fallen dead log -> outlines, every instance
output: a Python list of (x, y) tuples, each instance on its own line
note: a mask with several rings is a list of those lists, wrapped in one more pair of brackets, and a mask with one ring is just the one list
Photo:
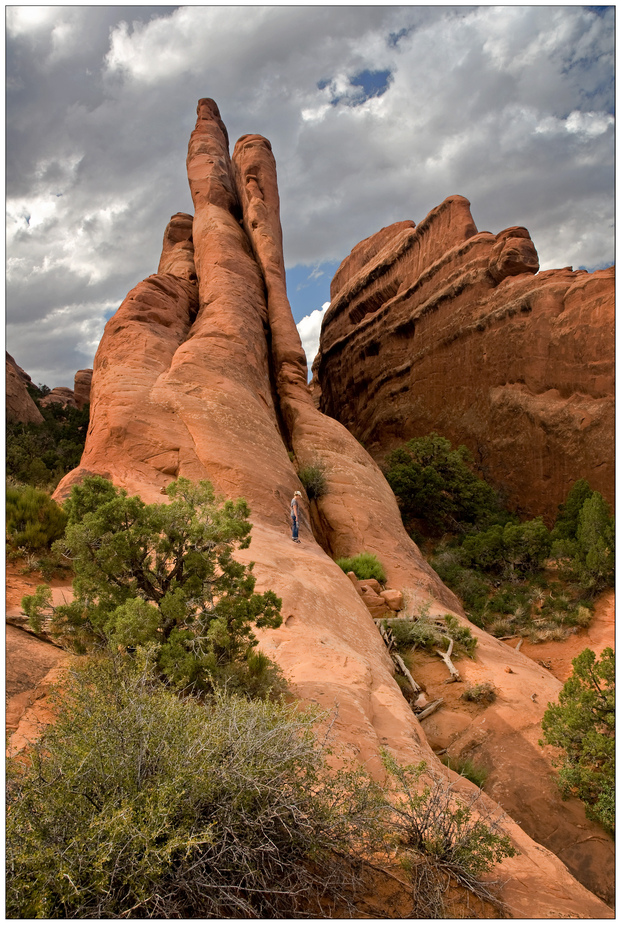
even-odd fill
[(437, 710), (444, 702), (444, 698), (440, 698), (430, 703), (425, 709), (424, 709), (419, 713), (416, 714), (418, 720), (420, 721), (427, 717)]
[(400, 655), (396, 652), (390, 652), (391, 655), (395, 663), (399, 668), (407, 679), (415, 692), (416, 693), (420, 693), (422, 689), (421, 688), (414, 679), (409, 671)]
[(450, 637), (446, 637), (449, 641), (449, 646), (446, 653), (436, 649), (436, 654), (444, 661), (448, 668), (453, 681), (458, 682), (462, 680), (460, 675), (451, 660), (451, 656), (454, 644), (454, 640)]

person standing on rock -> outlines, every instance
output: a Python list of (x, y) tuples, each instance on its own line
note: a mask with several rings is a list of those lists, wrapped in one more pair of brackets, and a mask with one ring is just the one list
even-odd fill
[(296, 490), (290, 504), (291, 523), (292, 533), (292, 540), (297, 543), (301, 543), (298, 537), (299, 523), (299, 503), (298, 498), (302, 498), (301, 491)]

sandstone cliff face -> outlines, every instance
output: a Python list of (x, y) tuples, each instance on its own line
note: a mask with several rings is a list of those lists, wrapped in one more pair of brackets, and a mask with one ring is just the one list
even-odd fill
[(77, 409), (82, 410), (90, 401), (90, 392), (92, 380), (92, 369), (83, 369), (76, 372), (74, 380), (74, 385), (73, 396)]
[(37, 424), (42, 423), (43, 417), (27, 390), (27, 385), (31, 383), (30, 377), (18, 366), (13, 358), (7, 352), (6, 357), (6, 415), (8, 423), (32, 423)]
[(397, 444), (435, 430), (453, 442), (470, 447), (482, 476), (503, 490), (512, 506), (531, 516), (543, 513), (550, 522), (573, 483), (582, 476), (612, 504), (614, 499), (614, 268), (591, 273), (566, 268), (538, 273), (538, 256), (525, 228), (510, 228), (496, 235), (476, 230), (466, 198), (452, 195), (415, 227), (411, 222), (396, 223), (357, 245), (335, 274), (331, 289), (331, 304), (324, 319), (319, 352), (314, 364), (314, 391), (320, 409), (344, 423), (378, 460)]
[[(159, 272), (135, 286), (107, 326), (94, 363), (89, 431), (81, 464), (60, 483), (55, 497), (65, 499), (72, 485), (91, 472), (101, 474), (149, 501), (162, 501), (162, 490), (174, 477), (208, 478), (223, 495), (248, 499), (253, 525), (252, 544), (242, 556), (255, 562), (258, 589), (272, 588), (283, 599), (283, 626), (261, 634), (262, 649), (281, 666), (300, 698), (338, 712), (334, 727), (339, 743), (374, 773), (380, 773), (379, 749), (386, 746), (402, 763), (425, 760), (439, 773), (445, 773), (394, 680), (391, 660), (358, 590), (331, 558), (369, 550), (383, 561), (392, 589), (405, 590), (419, 605), (429, 601), (433, 613), (453, 612), (466, 622), (457, 600), (440, 582), (403, 529), (395, 500), (375, 462), (341, 424), (316, 410), (306, 380), (306, 362), (286, 295), (275, 163), (268, 140), (254, 134), (240, 138), (230, 159), (226, 130), (213, 100), (200, 100), (186, 165), (196, 214), (174, 216), (166, 230)], [(519, 857), (504, 861), (498, 874), (506, 880), (502, 895), (514, 916), (610, 916), (610, 910), (578, 883), (552, 853), (536, 843), (509, 817), (505, 826), (521, 852)], [(464, 678), (493, 675), (509, 663), (515, 668), (502, 699), (503, 719), (519, 744), (536, 738), (545, 702), (556, 697), (561, 684), (528, 659), (472, 627), (480, 642), (475, 661), (464, 667)], [(303, 491), (295, 469), (318, 460), (325, 465), (329, 492), (317, 502), (302, 505), (310, 515), (300, 532), (301, 546), (290, 542), (288, 502), (296, 489)], [(583, 842), (583, 824), (559, 810), (561, 841)], [(546, 771), (537, 778), (537, 793), (551, 793), (553, 782), (547, 757), (537, 753)], [(498, 777), (511, 789), (511, 761), (498, 760)], [(489, 707), (491, 740), (496, 742), (498, 707)], [(604, 839), (602, 866), (610, 863), (610, 844)], [(540, 692), (540, 706), (529, 698), (534, 685)]]

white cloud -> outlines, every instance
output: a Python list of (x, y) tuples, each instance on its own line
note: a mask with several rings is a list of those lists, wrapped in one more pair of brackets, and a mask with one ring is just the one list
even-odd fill
[[(515, 224), (528, 227), (544, 266), (599, 266), (613, 261), (614, 175), (614, 7), (595, 12), (586, 7), (278, 6), (209, 6), (176, 7), (7, 7), (7, 196), (8, 318), (53, 331), (52, 313), (67, 306), (76, 311), (76, 331), (90, 309), (100, 325), (103, 305), (120, 304), (128, 290), (157, 267), (164, 228), (171, 214), (192, 209), (185, 172), (185, 156), (198, 98), (209, 95), (217, 101), (233, 144), (241, 134), (257, 132), (269, 137), (277, 160), (286, 266), (338, 263), (358, 241), (394, 221), (410, 218), (418, 222), (447, 196), (457, 192), (470, 199), (477, 227), (495, 232)], [(13, 349), (17, 362), (39, 381), (47, 381), (39, 343), (23, 337)], [(353, 82), (364, 71), (391, 74), (384, 93), (366, 99)], [(65, 325), (57, 347), (64, 343), (67, 371), (75, 360), (73, 335)]]
[(323, 318), (331, 302), (327, 302), (322, 305), (322, 308), (312, 311), (310, 315), (305, 316), (297, 325), (297, 329), (300, 335), (302, 345), (306, 355), (308, 367), (310, 374), (311, 367), (319, 348), (319, 342)]

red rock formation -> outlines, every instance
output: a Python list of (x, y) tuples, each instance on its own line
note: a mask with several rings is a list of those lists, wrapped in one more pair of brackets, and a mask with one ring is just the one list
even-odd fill
[(77, 404), (75, 399), (73, 390), (67, 387), (56, 387), (41, 399), (41, 405), (46, 406), (53, 404), (60, 404), (66, 407), (76, 408)]
[[(187, 169), (195, 211), (191, 229), (187, 216), (174, 216), (166, 232), (159, 273), (138, 284), (108, 323), (94, 362), (90, 426), (81, 466), (62, 481), (55, 496), (65, 498), (72, 484), (90, 472), (102, 474), (148, 501), (162, 500), (161, 491), (173, 477), (209, 478), (224, 495), (248, 499), (253, 524), (252, 543), (242, 558), (254, 561), (259, 589), (272, 588), (283, 599), (283, 626), (261, 634), (262, 649), (281, 666), (298, 696), (332, 710), (338, 706), (334, 729), (341, 745), (376, 774), (382, 773), (378, 749), (385, 746), (403, 762), (426, 761), (440, 773), (446, 773), (429, 747), (421, 727), (400, 693), (385, 646), (357, 589), (331, 558), (366, 551), (375, 552), (386, 569), (391, 589), (407, 590), (410, 601), (429, 603), (432, 613), (454, 612), (466, 623), (455, 597), (440, 582), (403, 529), (396, 502), (376, 464), (342, 425), (316, 410), (307, 385), (305, 359), (286, 296), (275, 164), (269, 143), (259, 136), (243, 136), (230, 160), (226, 130), (213, 100), (201, 100), (188, 151)], [(563, 865), (508, 818), (505, 826), (522, 854), (504, 862), (498, 874), (507, 880), (502, 893), (514, 916), (611, 915), (606, 906), (575, 881)], [(508, 658), (515, 670), (502, 703), (503, 716), (519, 742), (537, 730), (544, 707), (530, 700), (530, 688), (538, 684), (541, 704), (556, 697), (561, 684), (525, 658), (473, 627), (480, 641), (476, 660), (462, 674), (503, 671)], [(311, 520), (302, 524), (300, 546), (290, 542), (288, 501), (301, 486), (295, 470), (318, 459), (324, 464), (329, 491), (315, 503), (302, 502)], [(499, 778), (510, 788), (512, 767), (507, 759), (498, 760)], [(537, 778), (538, 794), (553, 786), (547, 762), (548, 780)], [(577, 838), (575, 822), (564, 829), (565, 841)]]
[(434, 210), (416, 227), (407, 221), (392, 225), (356, 246), (337, 271), (331, 287), (332, 300), (323, 323), (320, 350), (314, 364), (314, 389), (320, 409), (344, 423), (378, 460), (400, 442), (435, 431), (471, 449), (482, 475), (505, 492), (510, 504), (531, 516), (543, 513), (551, 521), (572, 484), (582, 476), (611, 503), (614, 499), (614, 268), (589, 273), (568, 268), (538, 273), (537, 253), (525, 228), (510, 228), (496, 235), (476, 230), (466, 199), (453, 195)]
[(27, 390), (27, 385), (31, 383), (31, 378), (17, 365), (12, 357), (7, 352), (6, 357), (6, 418), (9, 423), (42, 423), (43, 417)]
[(81, 411), (90, 401), (90, 394), (92, 379), (92, 369), (84, 369), (76, 371), (74, 382), (74, 398), (77, 408)]

